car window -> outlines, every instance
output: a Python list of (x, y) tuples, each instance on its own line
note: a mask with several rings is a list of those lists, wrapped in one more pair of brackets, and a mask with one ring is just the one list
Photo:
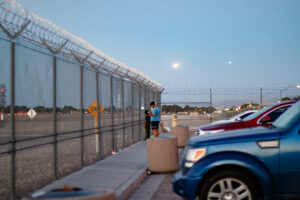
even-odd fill
[(274, 106), (275, 105), (271, 105), (266, 107), (262, 109), (261, 109), (255, 113), (253, 113), (253, 114), (248, 116), (243, 119), (243, 121), (249, 121), (253, 119), (254, 119), (260, 115)]
[(246, 114), (239, 117), (242, 119), (243, 119), (252, 114), (254, 113), (246, 113)]
[(243, 112), (238, 114), (228, 119), (229, 120), (233, 121), (234, 120), (242, 119), (253, 113), (254, 113), (254, 111), (252, 112), (245, 111)]
[(288, 129), (292, 127), (294, 123), (296, 123), (299, 119), (300, 121), (300, 101), (299, 101), (296, 103), (289, 109), (285, 112), (279, 117), (275, 121), (273, 124), (275, 126), (279, 128)]
[(240, 117), (237, 115), (234, 116), (228, 119), (229, 120), (233, 121), (234, 120), (238, 119)]
[(273, 122), (283, 113), (291, 106), (289, 105), (290, 106), (283, 107), (275, 110), (268, 114), (268, 115), (271, 119), (270, 122)]

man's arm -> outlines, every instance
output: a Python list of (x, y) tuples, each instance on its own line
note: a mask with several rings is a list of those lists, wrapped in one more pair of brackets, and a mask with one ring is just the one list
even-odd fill
[(153, 117), (157, 116), (155, 114), (155, 110), (153, 108), (154, 113), (150, 112), (150, 115)]

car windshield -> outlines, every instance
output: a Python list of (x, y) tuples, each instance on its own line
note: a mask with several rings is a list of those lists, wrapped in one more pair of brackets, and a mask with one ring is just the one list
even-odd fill
[(299, 101), (292, 106), (285, 112), (274, 122), (273, 123), (274, 126), (280, 128), (287, 129), (291, 128), (294, 124), (295, 123), (299, 120), (300, 120), (300, 101)]
[(243, 119), (251, 114), (252, 114), (252, 112), (248, 112), (247, 111), (240, 113), (228, 119), (229, 120), (234, 121), (232, 120)]
[(243, 121), (249, 121), (255, 119), (255, 118), (263, 113), (274, 106), (275, 105), (272, 105), (268, 106), (264, 108), (257, 111), (257, 112), (250, 115), (244, 118)]

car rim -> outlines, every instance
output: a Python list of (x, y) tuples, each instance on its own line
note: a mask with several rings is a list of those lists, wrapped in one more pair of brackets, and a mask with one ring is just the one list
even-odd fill
[(252, 200), (251, 195), (251, 193), (249, 187), (244, 183), (236, 179), (232, 178), (226, 178), (220, 180), (213, 185), (210, 189), (208, 193), (208, 200)]

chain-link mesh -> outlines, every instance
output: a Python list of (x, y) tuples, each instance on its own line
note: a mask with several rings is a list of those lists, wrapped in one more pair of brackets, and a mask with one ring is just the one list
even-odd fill
[(141, 139), (145, 139), (145, 131), (144, 127), (145, 113), (144, 114), (145, 110), (145, 89), (144, 87), (140, 87), (140, 114), (139, 112), (140, 116), (140, 135)]
[[(0, 87), (5, 90), (4, 91), (3, 96), (0, 96), (0, 111), (1, 115), (0, 120), (0, 135), (4, 136), (8, 136), (6, 137), (2, 137), (1, 140), (0, 144), (4, 145), (6, 143), (10, 141), (10, 135), (9, 137), (10, 129), (10, 119), (11, 119), (9, 115), (10, 109), (9, 111), (10, 99), (10, 68), (10, 52), (11, 46), (10, 42), (6, 41), (7, 40), (0, 39), (0, 70), (1, 68), (0, 77)], [(0, 30), (0, 37), (6, 38), (5, 37), (5, 35)], [(5, 148), (7, 150), (10, 148), (9, 145), (6, 145)], [(1, 152), (2, 148), (1, 150), (0, 148), (0, 154)]]
[(110, 77), (104, 74), (99, 74), (99, 82), (100, 104), (103, 106), (104, 110), (101, 114), (100, 116), (101, 138), (102, 143), (99, 145), (103, 146), (101, 147), (102, 153), (104, 156), (110, 154), (112, 149), (112, 133), (111, 128), (112, 124), (111, 109), (111, 96), (110, 91), (111, 93)]
[[(53, 134), (53, 83), (53, 61), (51, 56), (43, 53), (45, 49), (41, 47), (36, 47), (26, 43), (29, 43), (18, 39), (15, 48), (15, 71), (14, 75), (15, 101), (15, 129), (16, 139), (20, 141), (16, 143), (16, 158), (15, 162), (16, 168), (16, 196), (21, 196), (32, 190), (40, 187), (40, 185), (46, 184), (52, 181), (54, 177), (53, 173), (54, 163), (53, 149), (52, 145), (46, 145), (41, 148), (31, 148), (37, 145), (51, 144), (54, 138), (49, 135)], [(37, 48), (41, 49), (42, 52), (33, 51)], [(31, 138), (40, 138), (34, 140)]]
[(84, 41), (43, 20), (32, 14), (28, 13), (12, 2), (11, 8), (8, 0), (0, 4), (0, 89), (1, 87), (0, 104), (0, 199), (14, 199), (19, 198), (35, 190), (52, 181), (97, 161), (112, 153), (132, 144), (140, 140), (143, 126), (143, 108), (148, 106), (150, 100), (149, 92), (155, 90), (162, 90), (161, 86), (136, 70), (108, 57)]
[[(10, 105), (10, 61), (10, 50), (11, 46), (10, 42), (6, 41), (8, 39), (6, 35), (0, 30), (0, 38), (1, 36), (0, 43), (0, 67), (1, 71), (0, 76), (0, 85), (4, 90), (4, 95), (1, 99), (0, 110), (1, 114), (0, 127), (1, 142), (0, 143), (0, 153), (9, 152), (12, 150), (10, 142), (11, 140), (10, 132), (11, 118), (9, 115), (9, 110), (8, 106)], [(11, 185), (11, 174), (9, 173), (10, 169), (11, 157), (7, 155), (0, 155), (0, 197), (4, 199), (9, 199), (9, 185)]]
[[(66, 139), (72, 135), (71, 133), (80, 131), (80, 73), (80, 69), (79, 65), (77, 65), (71, 62), (73, 60), (65, 61), (57, 58), (56, 80), (56, 84), (57, 84), (56, 88), (57, 92), (56, 97), (57, 111), (58, 109), (57, 116), (57, 132), (64, 137), (60, 139)], [(66, 80), (66, 75), (68, 77)]]
[(16, 196), (19, 197), (23, 196), (28, 193), (34, 190), (38, 189), (43, 185), (47, 184), (54, 181), (53, 166), (53, 145), (46, 145), (44, 146), (16, 152)]
[(83, 122), (84, 136), (85, 134), (84, 141), (84, 146), (83, 148), (84, 152), (83, 156), (84, 160), (84, 165), (88, 165), (96, 161), (97, 161), (98, 153), (96, 150), (98, 145), (98, 140), (95, 134), (97, 132), (95, 132), (97, 128), (97, 117), (93, 117), (95, 116), (89, 111), (96, 112), (98, 111), (95, 109), (91, 109), (94, 104), (96, 109), (97, 103), (97, 99), (96, 86), (97, 88), (96, 79), (96, 71), (92, 68), (89, 66), (84, 66), (83, 71), (83, 116), (84, 124)]
[[(16, 44), (15, 47), (15, 92), (16, 132), (17, 138), (25, 138), (42, 136), (39, 134), (48, 135), (53, 134), (53, 120), (52, 116), (53, 106), (53, 87), (52, 89), (53, 76), (52, 57), (48, 55), (39, 53), (20, 45)], [(27, 114), (29, 109), (33, 109), (37, 112), (36, 116)]]
[(124, 83), (124, 98), (125, 116), (125, 123), (126, 125), (125, 130), (126, 145), (127, 146), (131, 144), (132, 144), (133, 140), (133, 136), (132, 131), (133, 130), (131, 125), (132, 121), (132, 95), (131, 91), (132, 91), (131, 83), (126, 81)]
[(5, 0), (0, 3), (0, 28), (3, 29), (8, 36), (13, 39), (19, 36), (40, 44), (46, 45), (52, 53), (56, 53), (60, 51), (70, 55), (75, 53), (85, 59), (86, 62), (92, 64), (98, 68), (117, 75), (123, 78), (127, 78), (138, 82), (154, 89), (155, 90), (163, 90), (162, 86), (157, 82), (152, 80), (137, 70), (106, 55), (98, 49), (97, 49), (87, 42), (77, 36), (75, 36), (53, 23), (41, 18), (26, 10), (19, 4), (12, 0)]
[[(1, 199), (9, 199), (10, 195), (9, 188), (10, 190), (9, 185), (11, 185), (11, 174), (9, 173), (10, 169), (11, 157), (9, 156), (0, 156), (0, 185), (1, 185), (0, 189), (0, 193)], [(3, 148), (2, 146), (1, 148)]]
[[(142, 107), (147, 105), (147, 90), (132, 82), (113, 77), (104, 72), (99, 72), (89, 65), (82, 66), (76, 59), (62, 54), (52, 55), (46, 52), (44, 47), (36, 45), (31, 45), (21, 39), (16, 41), (15, 46), (14, 86), (15, 90), (14, 100), (14, 114), (16, 142), (14, 162), (16, 167), (14, 176), (15, 190), (14, 196), (22, 196), (58, 178), (79, 169), (100, 159), (99, 155), (104, 157), (135, 142), (140, 140), (143, 133), (143, 116)], [(11, 157), (7, 156), (10, 152), (14, 152), (10, 144), (11, 121), (9, 116), (10, 108), (10, 96), (5, 99), (5, 119), (1, 125), (1, 133), (3, 137), (3, 142), (0, 146), (0, 153), (5, 156), (0, 158), (1, 182), (1, 188), (0, 192), (5, 199), (9, 198), (9, 186), (3, 186), (10, 182), (10, 170)], [(3, 72), (0, 76), (3, 83), (6, 87), (5, 94), (9, 96), (10, 78), (11, 73), (9, 69), (10, 63), (10, 42), (4, 40), (0, 41), (6, 49), (1, 48), (2, 53), (1, 66)], [(98, 122), (91, 112), (90, 107), (96, 104), (99, 94), (100, 126), (100, 140), (96, 136), (98, 128)], [(81, 97), (83, 110), (81, 115)], [(33, 163), (35, 167), (28, 167)], [(80, 138), (83, 132), (84, 138)], [(83, 163), (79, 160), (83, 159)]]
[(140, 117), (139, 116), (139, 109), (140, 111), (139, 104), (139, 89), (137, 85), (135, 84), (133, 84), (133, 113), (134, 133), (134, 142), (138, 141), (140, 138), (139, 139), (140, 134), (139, 121)]
[[(58, 153), (57, 158), (57, 162), (58, 178), (65, 175), (80, 168), (80, 153), (81, 151), (80, 140), (75, 138), (80, 136), (80, 66), (74, 63), (75, 61), (70, 57), (66, 57), (68, 58), (62, 59), (58, 58), (56, 62), (57, 63), (56, 74), (56, 96), (57, 116), (56, 130), (58, 134), (58, 141), (62, 141), (57, 144), (57, 149)], [(68, 76), (68, 79), (65, 77)]]
[(114, 79), (113, 82), (113, 115), (114, 125), (115, 145), (115, 150), (118, 150), (123, 148), (124, 147), (123, 140), (123, 107), (122, 103), (123, 99), (122, 94), (122, 81), (118, 79)]
[(147, 87), (145, 90), (145, 110), (150, 110), (150, 105), (149, 107), (150, 101), (149, 94), (149, 90)]

